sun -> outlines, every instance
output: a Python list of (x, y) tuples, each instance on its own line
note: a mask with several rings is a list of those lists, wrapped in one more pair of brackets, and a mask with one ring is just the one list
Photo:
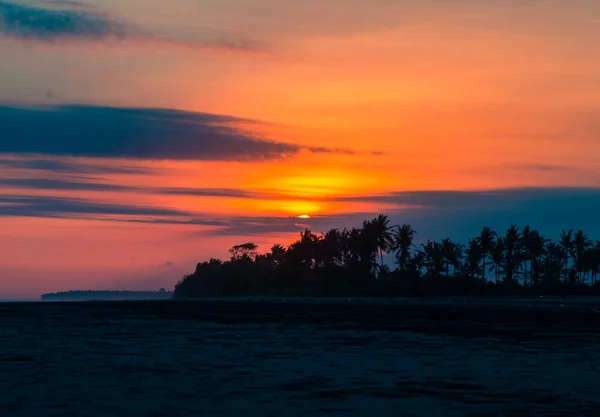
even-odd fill
[(310, 215), (306, 214), (302, 214), (297, 217), (300, 219), (310, 219), (311, 217)]

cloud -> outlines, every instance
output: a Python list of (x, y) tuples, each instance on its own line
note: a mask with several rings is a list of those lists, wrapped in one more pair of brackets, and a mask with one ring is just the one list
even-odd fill
[(165, 187), (153, 187), (131, 186), (119, 184), (103, 182), (98, 182), (94, 177), (79, 177), (75, 179), (37, 178), (0, 178), (0, 187), (7, 187), (19, 189), (36, 190), (71, 191), (91, 191), (114, 192), (129, 192), (153, 194), (207, 197), (236, 198), (251, 199), (276, 199), (285, 198), (285, 194), (279, 193), (275, 190), (270, 191), (254, 190), (247, 190), (231, 188), (207, 188)]
[(127, 186), (116, 184), (92, 182), (93, 181), (76, 181), (56, 179), (40, 178), (0, 178), (0, 186), (22, 189), (74, 191), (101, 191), (112, 192), (141, 191), (141, 188)]
[[(513, 223), (522, 226), (529, 225), (552, 237), (556, 237), (562, 229), (577, 228), (584, 229), (593, 238), (600, 239), (600, 222), (598, 222), (598, 207), (600, 207), (600, 188), (517, 188), (485, 191), (433, 191), (399, 192), (378, 195), (336, 198), (340, 201), (354, 202), (359, 201), (386, 204), (394, 224), (411, 223), (419, 233), (419, 240), (436, 239), (451, 237), (463, 243), (480, 232), (482, 226), (487, 225), (502, 233)], [(389, 209), (390, 205), (398, 207)]]
[(221, 217), (168, 208), (118, 203), (102, 203), (86, 199), (32, 195), (1, 195), (0, 200), (0, 216), (9, 217), (28, 217), (89, 220), (130, 223), (141, 223), (159, 225), (178, 225), (192, 227), (209, 227), (213, 229), (196, 232), (204, 235), (241, 236), (239, 235), (251, 236), (275, 233), (286, 233), (300, 230), (305, 226), (297, 224), (297, 219), (289, 217), (277, 217), (271, 216), (259, 217), (243, 216)]
[(61, 218), (69, 218), (73, 217), (84, 218), (91, 216), (103, 216), (107, 215), (122, 216), (168, 216), (175, 217), (190, 216), (189, 212), (169, 208), (151, 207), (111, 203), (100, 203), (82, 199), (39, 196), (11, 195), (0, 196), (0, 216), (38, 217)]
[(42, 4), (55, 7), (62, 7), (70, 9), (85, 9), (92, 10), (96, 7), (91, 4), (73, 0), (42, 0)]
[[(469, 238), (478, 234), (482, 226), (487, 225), (502, 233), (510, 224), (531, 225), (551, 237), (555, 237), (565, 228), (583, 228), (593, 239), (600, 239), (600, 224), (598, 220), (598, 208), (600, 204), (600, 189), (588, 188), (526, 188), (488, 191), (427, 191), (349, 198), (343, 201), (384, 201), (393, 224), (410, 223), (418, 230), (418, 241), (450, 237), (464, 243)], [(199, 213), (165, 207), (154, 207), (124, 203), (104, 203), (83, 199), (5, 194), (0, 197), (0, 216), (78, 219), (162, 225), (177, 225), (189, 227), (191, 233), (206, 236), (242, 236), (246, 238), (295, 233), (307, 227), (316, 232), (324, 232), (332, 227), (339, 228), (358, 226), (366, 219), (373, 217), (378, 213), (343, 213), (319, 216), (300, 222), (295, 217), (265, 216), (221, 216), (209, 213)], [(390, 201), (395, 201), (398, 208), (390, 208)], [(227, 194), (222, 190), (217, 190), (216, 195)]]
[(104, 164), (92, 163), (88, 161), (77, 160), (64, 158), (60, 159), (51, 159), (40, 157), (27, 158), (21, 157), (0, 157), (0, 168), (20, 169), (25, 170), (45, 171), (54, 173), (69, 174), (101, 175), (114, 174), (131, 174), (144, 175), (155, 173), (154, 169), (137, 165), (111, 164)]
[(169, 260), (157, 265), (150, 265), (150, 268), (153, 269), (170, 269), (174, 267), (175, 266), (174, 262), (173, 262)]
[(0, 124), (2, 131), (0, 138), (0, 153), (23, 154), (37, 154), (91, 157), (116, 158), (195, 160), (226, 160), (247, 161), (279, 158), (292, 155), (304, 150), (320, 153), (340, 152), (336, 149), (305, 147), (293, 144), (266, 140), (241, 127), (242, 124), (255, 125), (261, 122), (228, 116), (205, 113), (195, 113), (163, 109), (126, 108), (83, 106), (51, 106), (20, 108), (0, 106)]
[[(531, 206), (543, 203), (552, 203), (555, 208), (557, 203), (562, 203), (574, 201), (581, 203), (592, 200), (600, 202), (600, 188), (550, 188), (526, 187), (524, 188), (502, 189), (483, 191), (415, 191), (405, 192), (401, 191), (383, 194), (359, 196), (338, 197), (333, 200), (351, 202), (369, 202), (395, 204), (399, 206), (406, 206), (424, 209), (452, 210), (468, 208), (480, 210), (509, 208), (516, 206)], [(552, 207), (545, 207), (546, 210)]]
[(263, 235), (276, 234), (285, 234), (302, 231), (306, 226), (299, 224), (297, 219), (293, 217), (274, 217), (270, 216), (258, 217), (245, 217), (235, 217), (227, 220), (226, 224), (219, 228), (201, 232), (202, 235), (213, 236), (242, 236), (250, 238)]
[(131, 24), (121, 22), (101, 12), (94, 7), (82, 2), (63, 0), (52, 0), (43, 2), (54, 9), (26, 5), (0, 0), (0, 35), (14, 39), (49, 43), (82, 41), (87, 42), (96, 42), (119, 41), (130, 39), (168, 45), (176, 45), (205, 50), (219, 50), (245, 52), (264, 52), (266, 48), (262, 44), (248, 40), (215, 39), (187, 41), (158, 35)]
[(528, 171), (554, 172), (573, 172), (580, 171), (580, 168), (576, 167), (564, 166), (559, 165), (541, 164), (508, 164), (501, 167), (509, 170)]
[[(99, 13), (83, 10), (53, 10), (0, 1), (0, 33), (9, 37), (28, 40), (32, 39), (49, 42), (68, 38), (99, 41), (111, 38), (121, 39), (136, 34), (137, 30), (130, 26), (110, 19), (106, 16)], [(63, 6), (67, 4), (61, 2)]]
[(247, 199), (259, 199), (264, 200), (285, 198), (285, 194), (281, 193), (276, 190), (261, 190), (226, 188), (192, 188), (181, 187), (177, 188), (156, 188), (149, 191), (161, 194), (206, 197), (242, 198)]

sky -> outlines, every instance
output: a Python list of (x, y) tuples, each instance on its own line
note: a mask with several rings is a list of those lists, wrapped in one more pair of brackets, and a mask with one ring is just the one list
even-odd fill
[(275, 242), (291, 243), (306, 226), (315, 232), (357, 225), (381, 212), (389, 215), (394, 224), (412, 223), (420, 241), (448, 237), (464, 242), (485, 224), (502, 231), (512, 223), (532, 225), (553, 238), (564, 228), (584, 228), (592, 238), (600, 239), (600, 165), (600, 1), (591, 0), (288, 0), (135, 0), (0, 0), (0, 299), (37, 297), (42, 292), (76, 289), (169, 289), (200, 260), (227, 256), (227, 247), (254, 240), (264, 252)]

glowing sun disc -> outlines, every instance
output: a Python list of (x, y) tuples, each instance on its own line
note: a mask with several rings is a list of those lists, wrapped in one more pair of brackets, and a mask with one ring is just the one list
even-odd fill
[(298, 218), (303, 219), (308, 219), (312, 218), (310, 216), (306, 214), (301, 214), (303, 215), (299, 215)]

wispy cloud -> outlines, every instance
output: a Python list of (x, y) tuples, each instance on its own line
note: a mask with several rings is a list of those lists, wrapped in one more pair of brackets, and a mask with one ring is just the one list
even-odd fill
[(102, 14), (86, 10), (55, 10), (0, 1), (0, 33), (6, 36), (21, 39), (32, 39), (50, 42), (62, 39), (82, 39), (98, 41), (110, 38), (122, 39), (128, 36), (137, 36), (139, 31), (132, 26), (113, 20)]
[(0, 197), (0, 216), (63, 218), (87, 218), (95, 216), (149, 216), (153, 217), (166, 216), (176, 217), (189, 216), (189, 212), (174, 209), (112, 203), (102, 203), (81, 199), (55, 197), (23, 195), (5, 195)]
[(304, 226), (297, 223), (297, 219), (289, 217), (259, 216), (232, 216), (226, 217), (209, 214), (201, 214), (178, 209), (119, 203), (105, 203), (79, 198), (55, 197), (36, 195), (5, 195), (0, 197), (0, 216), (11, 217), (30, 217), (62, 219), (94, 220), (98, 221), (188, 226), (193, 230), (198, 227), (209, 227), (209, 230), (203, 230), (198, 233), (209, 235), (240, 236), (251, 236), (278, 233), (288, 233), (301, 230)]
[(579, 204), (589, 201), (600, 203), (600, 188), (588, 188), (566, 187), (561, 188), (551, 187), (525, 187), (518, 188), (476, 191), (414, 191), (406, 192), (402, 191), (379, 194), (359, 196), (344, 196), (333, 198), (337, 201), (354, 202), (370, 202), (392, 204), (404, 207), (410, 206), (423, 209), (458, 210), (467, 208), (476, 210), (493, 209), (506, 209), (516, 206), (528, 206), (533, 207), (541, 203), (545, 210), (550, 210), (557, 207), (557, 203), (561, 207), (570, 206), (575, 200)]
[(68, 178), (41, 178), (37, 177), (33, 178), (0, 178), (0, 187), (31, 191), (36, 190), (67, 191), (132, 192), (143, 194), (155, 194), (202, 197), (236, 198), (249, 199), (278, 199), (286, 197), (286, 194), (273, 190), (259, 190), (228, 188), (221, 188), (179, 187), (154, 187), (132, 186), (107, 182), (101, 182), (95, 177), (85, 177), (79, 176), (74, 179)]
[(483, 191), (434, 191), (400, 192), (366, 196), (358, 196), (338, 197), (338, 201), (379, 203), (398, 208), (389, 210), (392, 221), (397, 224), (410, 223), (418, 230), (420, 240), (444, 238), (450, 236), (462, 242), (478, 233), (484, 224), (502, 232), (511, 224), (530, 225), (551, 236), (557, 236), (561, 229), (582, 228), (595, 238), (600, 238), (600, 222), (598, 222), (598, 207), (600, 207), (600, 188), (520, 188)]
[(42, 0), (40, 3), (44, 5), (55, 7), (61, 7), (71, 9), (83, 9), (92, 10), (96, 8), (96, 7), (89, 3), (85, 3), (80, 1), (72, 0)]
[(124, 108), (81, 106), (63, 106), (19, 108), (0, 106), (0, 123), (3, 132), (0, 138), (0, 153), (23, 154), (37, 154), (109, 158), (164, 159), (185, 160), (225, 160), (252, 161), (278, 158), (293, 155), (303, 150), (318, 153), (350, 152), (337, 149), (307, 147), (289, 143), (271, 141), (256, 135), (240, 125), (257, 124), (261, 122), (221, 115), (160, 109)]
[(66, 158), (57, 159), (38, 157), (12, 157), (4, 156), (0, 158), (0, 168), (30, 170), (56, 174), (91, 175), (124, 174), (149, 174), (156, 173), (154, 169), (138, 165), (112, 164), (102, 164), (85, 161)]
[(216, 37), (199, 40), (184, 40), (157, 34), (149, 30), (143, 29), (133, 24), (122, 22), (85, 3), (66, 0), (51, 0), (43, 3), (51, 8), (32, 6), (0, 0), (0, 35), (14, 39), (49, 43), (66, 42), (99, 42), (133, 40), (188, 47), (205, 50), (216, 50), (246, 52), (262, 52), (266, 50), (265, 45), (258, 42), (246, 39), (224, 39)]
[[(487, 225), (501, 232), (512, 223), (523, 225), (528, 224), (551, 236), (557, 235), (564, 228), (583, 228), (594, 238), (600, 238), (600, 226), (597, 209), (600, 205), (600, 189), (588, 188), (525, 188), (476, 192), (446, 191), (426, 191), (406, 193), (397, 193), (387, 196), (385, 202), (395, 201), (404, 208), (390, 209), (388, 213), (394, 224), (411, 223), (419, 232), (419, 239), (438, 238), (452, 236), (459, 241), (463, 241), (479, 232), (482, 225)], [(195, 212), (167, 207), (151, 206), (121, 202), (103, 202), (80, 198), (56, 197), (44, 195), (0, 195), (0, 216), (75, 219), (160, 225), (177, 225), (189, 228), (190, 233), (208, 236), (238, 236), (247, 238), (294, 233), (306, 228), (322, 233), (331, 227), (342, 228), (356, 226), (377, 213), (342, 213), (319, 216), (300, 222), (295, 217), (227, 215)], [(365, 196), (352, 198), (339, 198), (345, 201), (381, 201), (382, 196)], [(219, 190), (216, 195), (226, 194)]]

